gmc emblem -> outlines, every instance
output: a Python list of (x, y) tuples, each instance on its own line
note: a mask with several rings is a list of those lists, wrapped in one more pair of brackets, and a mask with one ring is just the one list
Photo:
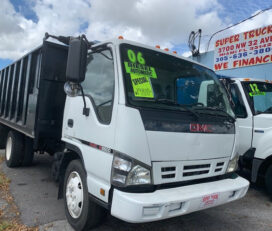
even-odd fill
[(210, 129), (211, 127), (211, 125), (205, 124), (190, 124), (190, 131), (193, 132), (199, 132), (206, 133), (210, 133), (214, 132)]

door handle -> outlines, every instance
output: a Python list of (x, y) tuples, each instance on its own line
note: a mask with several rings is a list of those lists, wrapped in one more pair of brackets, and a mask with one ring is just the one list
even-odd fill
[(67, 121), (68, 127), (71, 127), (72, 128), (74, 123), (73, 119), (68, 119), (68, 123)]

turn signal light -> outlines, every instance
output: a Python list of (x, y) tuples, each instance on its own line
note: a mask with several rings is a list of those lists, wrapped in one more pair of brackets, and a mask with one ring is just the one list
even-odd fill
[(250, 78), (244, 78), (244, 81), (250, 81)]
[(118, 39), (124, 39), (124, 37), (123, 36), (119, 36)]
[(177, 54), (177, 51), (173, 51), (174, 54)]
[(160, 49), (160, 45), (156, 45), (155, 47), (159, 49)]
[(100, 189), (100, 194), (103, 196), (105, 196), (105, 190), (101, 188)]

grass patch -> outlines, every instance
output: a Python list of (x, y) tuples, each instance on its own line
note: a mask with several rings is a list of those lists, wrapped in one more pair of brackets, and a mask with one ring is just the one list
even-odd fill
[(6, 177), (4, 173), (0, 171), (0, 198), (2, 198), (8, 202), (9, 203), (11, 203), (13, 200), (12, 196), (10, 194), (9, 189), (10, 179)]
[(8, 179), (1, 171), (0, 174), (0, 190), (7, 190), (9, 187), (10, 179)]
[(10, 179), (6, 177), (4, 173), (0, 172), (0, 189), (2, 192), (6, 192), (10, 189), (9, 188)]
[(2, 221), (4, 222), (0, 222), (0, 231), (4, 231), (8, 229), (9, 227), (10, 229), (12, 225), (8, 222), (6, 221)]
[[(16, 205), (13, 200), (13, 198), (11, 194), (10, 193), (9, 187), (11, 180), (0, 170), (0, 199), (1, 199), (5, 200), (8, 204), (4, 209), (3, 207), (1, 211), (0, 209), (0, 231), (38, 231), (38, 227), (28, 227), (22, 224), (21, 223), (20, 218), (20, 214)], [(0, 164), (4, 162), (6, 158), (2, 155), (0, 155)], [(12, 218), (8, 218), (5, 214), (13, 215)]]
[(4, 155), (0, 155), (0, 164), (4, 162), (5, 160), (5, 156)]
[(22, 225), (20, 224), (15, 221), (11, 222), (6, 221), (2, 221), (1, 223), (0, 221), (0, 231), (38, 231), (38, 228), (36, 227), (30, 228), (32, 227), (26, 227), (28, 226)]

